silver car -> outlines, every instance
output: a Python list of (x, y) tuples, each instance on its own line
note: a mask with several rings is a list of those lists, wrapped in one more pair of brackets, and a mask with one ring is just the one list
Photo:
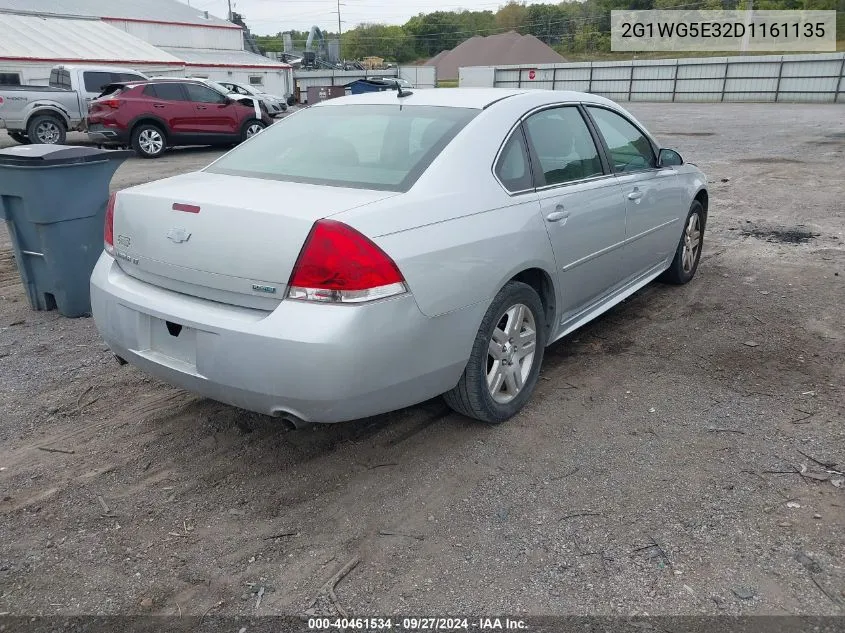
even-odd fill
[(576, 92), (442, 88), (412, 93), (377, 92), (325, 101), (294, 114), (237, 147), (201, 171), (126, 189), (112, 198), (107, 210), (104, 251), (91, 278), (92, 309), (99, 331), (117, 357), (175, 385), (222, 402), (295, 421), (339, 422), (404, 407), (442, 394), (453, 409), (484, 422), (499, 423), (517, 414), (534, 390), (546, 346), (596, 317), (656, 278), (680, 285), (693, 279), (699, 260), (709, 204), (705, 175), (670, 149), (663, 149), (628, 112), (608, 99)]
[(248, 85), (230, 81), (222, 81), (217, 83), (231, 93), (243, 96), (254, 97), (260, 100), (266, 108), (270, 116), (275, 117), (280, 115), (287, 110), (287, 105), (285, 101), (280, 98), (261, 91), (253, 87)]

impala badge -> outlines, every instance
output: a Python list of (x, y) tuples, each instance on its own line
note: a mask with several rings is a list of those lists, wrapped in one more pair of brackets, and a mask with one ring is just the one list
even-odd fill
[(167, 238), (176, 243), (182, 243), (188, 241), (192, 234), (188, 232), (183, 228), (171, 228), (167, 233)]

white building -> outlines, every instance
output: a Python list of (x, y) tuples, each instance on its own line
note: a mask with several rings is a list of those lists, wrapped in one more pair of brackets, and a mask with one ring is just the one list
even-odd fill
[(0, 0), (0, 83), (44, 84), (48, 81), (50, 67), (60, 63), (108, 65), (134, 68), (144, 73), (202, 77), (240, 82), (259, 86), (268, 93), (286, 96), (293, 92), (292, 68), (288, 65), (244, 49), (244, 33), (241, 27), (174, 0), (141, 0), (127, 1), (91, 0)]

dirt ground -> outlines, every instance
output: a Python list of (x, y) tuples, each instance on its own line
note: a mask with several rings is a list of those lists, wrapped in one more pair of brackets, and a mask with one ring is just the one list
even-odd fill
[[(68, 320), (53, 312), (31, 312), (22, 291), (5, 228), (0, 236), (0, 614), (332, 614), (338, 608), (319, 594), (321, 586), (350, 560), (361, 561), (336, 586), (338, 605), (355, 615), (484, 613), (533, 614), (845, 614), (845, 328), (845, 108), (825, 105), (633, 104), (630, 108), (660, 139), (708, 172), (712, 207), (701, 264), (695, 281), (681, 288), (653, 284), (548, 350), (538, 391), (522, 414), (503, 426), (488, 428), (449, 412), (439, 399), (377, 418), (290, 432), (280, 422), (193, 396), (114, 363), (89, 319)], [(214, 150), (175, 150), (159, 161), (128, 160), (113, 181), (115, 189), (200, 167), (219, 155)]]

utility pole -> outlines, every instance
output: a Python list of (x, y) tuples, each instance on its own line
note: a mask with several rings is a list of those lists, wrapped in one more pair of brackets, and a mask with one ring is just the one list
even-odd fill
[(231, 22), (233, 17), (231, 0), (228, 0), (228, 16), (227, 20)]
[(337, 0), (338, 27), (338, 62), (342, 63), (341, 44), (342, 27), (341, 16), (341, 11), (340, 9), (341, 5), (340, 0)]

